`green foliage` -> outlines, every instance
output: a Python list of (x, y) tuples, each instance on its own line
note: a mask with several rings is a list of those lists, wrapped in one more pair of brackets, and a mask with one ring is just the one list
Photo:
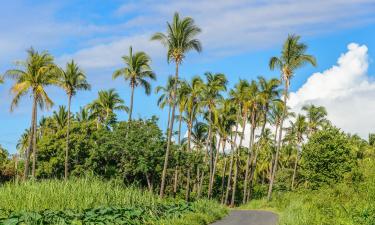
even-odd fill
[[(121, 183), (116, 181), (106, 182), (96, 179), (79, 179), (66, 182), (55, 180), (44, 181), (39, 183), (30, 182), (19, 185), (7, 184), (0, 188), (0, 224), (26, 224), (30, 225), (37, 224), (128, 224), (133, 225), (148, 224), (181, 224), (185, 221), (184, 217), (188, 217), (192, 222), (191, 224), (206, 224), (225, 215), (226, 209), (213, 202), (202, 200), (192, 203), (188, 203), (176, 200), (168, 199), (161, 199), (149, 192), (141, 191), (131, 187), (124, 187)], [(205, 223), (195, 221), (200, 221), (203, 216)], [(173, 223), (169, 221), (177, 221)]]
[(312, 135), (308, 143), (303, 147), (302, 156), (302, 166), (304, 175), (310, 187), (315, 188), (325, 184), (329, 184), (340, 181), (343, 177), (345, 173), (349, 172), (355, 164), (355, 149), (348, 136), (338, 129), (333, 127), (332, 127), (319, 131)]
[[(338, 225), (371, 225), (375, 224), (375, 205), (370, 203), (375, 201), (375, 169), (375, 160), (368, 158), (361, 161), (357, 171), (346, 174), (345, 179), (340, 183), (330, 186), (323, 187), (317, 190), (312, 190), (300, 189), (298, 192), (276, 193), (271, 202), (267, 202), (265, 199), (252, 201), (250, 204), (241, 207), (248, 209), (268, 209), (280, 212), (280, 225), (297, 225), (314, 224), (329, 225), (333, 224)], [(360, 180), (351, 178), (359, 175), (362, 177)]]

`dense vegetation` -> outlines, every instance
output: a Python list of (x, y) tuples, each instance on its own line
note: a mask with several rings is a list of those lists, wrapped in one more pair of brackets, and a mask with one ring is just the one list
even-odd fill
[[(202, 46), (197, 36), (201, 31), (192, 18), (179, 16), (176, 12), (166, 32), (153, 34), (151, 40), (160, 42), (167, 48), (167, 62), (175, 64), (175, 75), (170, 76), (166, 85), (156, 87), (155, 92), (160, 96), (156, 104), (162, 109), (167, 108), (168, 122), (165, 133), (158, 126), (156, 117), (145, 119), (134, 118), (134, 89), (142, 87), (147, 95), (152, 92), (151, 82), (158, 76), (152, 70), (150, 57), (144, 52), (134, 52), (130, 46), (129, 53), (122, 58), (125, 66), (114, 71), (112, 78), (123, 77), (131, 88), (130, 108), (114, 89), (100, 90), (96, 99), (81, 108), (79, 112), (71, 112), (70, 106), (78, 92), (90, 89), (85, 73), (75, 61), (68, 62), (65, 69), (57, 66), (52, 55), (45, 51), (28, 50), (27, 59), (6, 72), (4, 78), (13, 80), (11, 111), (16, 108), (24, 96), (32, 96), (32, 117), (30, 129), (26, 129), (17, 146), (18, 152), (10, 157), (5, 149), (0, 148), (0, 182), (7, 183), (0, 188), (0, 198), (1, 220), (10, 224), (29, 219), (39, 224), (61, 221), (77, 224), (103, 220), (114, 220), (118, 223), (151, 224), (204, 224), (223, 215), (226, 211), (215, 203), (199, 199), (208, 198), (232, 207), (250, 202), (250, 207), (257, 205), (275, 207), (282, 212), (282, 224), (321, 224), (338, 216), (358, 223), (371, 224), (374, 210), (366, 206), (367, 200), (340, 202), (341, 197), (351, 193), (359, 198), (373, 199), (373, 190), (368, 185), (373, 182), (374, 172), (371, 168), (374, 155), (374, 134), (368, 142), (357, 136), (344, 133), (327, 119), (327, 110), (323, 107), (310, 104), (303, 106), (300, 114), (295, 114), (287, 106), (290, 83), (299, 68), (306, 65), (316, 66), (316, 58), (307, 53), (308, 48), (297, 35), (289, 35), (283, 45), (280, 56), (271, 57), (269, 64), (271, 70), (279, 70), (282, 77), (267, 79), (261, 76), (253, 80), (241, 79), (231, 88), (225, 74), (209, 72), (189, 80), (179, 77), (179, 69), (190, 51), (202, 52)], [(56, 86), (66, 91), (68, 106), (59, 106), (51, 116), (38, 119), (38, 109), (51, 108), (54, 104), (47, 92), (47, 86)], [(119, 121), (117, 114), (126, 112), (129, 116), (127, 121)], [(348, 216), (343, 216), (338, 208), (344, 208)], [(96, 177), (93, 181), (81, 180), (85, 177)], [(302, 207), (302, 214), (298, 214), (297, 207)], [(272, 201), (265, 205), (263, 198)], [(154, 197), (158, 192), (160, 199)]]
[(142, 191), (132, 187), (124, 187), (121, 181), (104, 182), (97, 179), (89, 178), (64, 182), (56, 180), (51, 180), (38, 183), (30, 182), (19, 185), (7, 184), (0, 189), (0, 197), (2, 200), (0, 203), (0, 224), (89, 224), (186, 224), (206, 224), (221, 217), (226, 213), (226, 209), (216, 203), (205, 200), (197, 201), (193, 203), (189, 203), (172, 199), (161, 199), (147, 191)]
[[(270, 203), (263, 199), (254, 200), (247, 205), (242, 206), (242, 208), (265, 208), (278, 211), (281, 216), (280, 221), (280, 225), (326, 224), (350, 225), (360, 224), (369, 225), (375, 223), (375, 208), (372, 203), (375, 199), (375, 147), (362, 140), (356, 136), (348, 136), (334, 128), (321, 131), (311, 137), (310, 141), (304, 146), (301, 163), (301, 182), (304, 181), (294, 192), (284, 191), (279, 191)], [(278, 181), (280, 184), (284, 181)], [(330, 140), (328, 143), (326, 139)]]

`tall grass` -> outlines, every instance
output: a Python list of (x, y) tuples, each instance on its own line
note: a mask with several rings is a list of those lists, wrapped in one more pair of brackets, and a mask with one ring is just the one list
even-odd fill
[(114, 181), (106, 182), (93, 178), (87, 178), (83, 179), (76, 179), (65, 182), (57, 180), (48, 180), (40, 182), (29, 182), (17, 185), (10, 183), (0, 186), (0, 208), (15, 211), (21, 210), (32, 211), (36, 211), (48, 209), (56, 210), (73, 209), (83, 209), (101, 206), (121, 206), (125, 205), (131, 207), (140, 207), (144, 206), (151, 207), (157, 203), (161, 203), (169, 200), (161, 200), (148, 191), (143, 191), (133, 187), (125, 187), (119, 182)]
[(74, 179), (66, 182), (58, 180), (49, 180), (38, 182), (29, 182), (21, 184), (12, 184), (10, 183), (0, 186), (0, 224), (14, 220), (19, 221), (15, 224), (77, 224), (73, 221), (80, 221), (84, 224), (96, 224), (95, 221), (113, 221), (109, 224), (154, 224), (195, 225), (208, 224), (222, 217), (227, 213), (227, 209), (215, 202), (206, 200), (200, 200), (190, 204), (183, 201), (169, 198), (161, 199), (157, 196), (147, 191), (140, 190), (134, 187), (125, 187), (121, 182), (115, 181), (104, 181), (93, 178), (87, 178), (85, 179)]

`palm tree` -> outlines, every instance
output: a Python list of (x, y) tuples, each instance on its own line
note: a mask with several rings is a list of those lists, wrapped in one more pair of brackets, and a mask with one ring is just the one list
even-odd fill
[(36, 51), (31, 47), (27, 52), (28, 56), (26, 61), (17, 62), (18, 68), (6, 71), (5, 75), (15, 80), (15, 84), (12, 86), (11, 91), (14, 95), (11, 105), (11, 111), (13, 111), (15, 107), (17, 107), (22, 97), (31, 91), (32, 99), (32, 115), (28, 149), (26, 151), (25, 170), (23, 179), (26, 180), (29, 172), (30, 151), (32, 147), (33, 154), (32, 175), (35, 179), (35, 172), (37, 157), (36, 139), (37, 121), (37, 106), (42, 109), (45, 108), (49, 109), (53, 104), (52, 100), (49, 97), (46, 92), (45, 87), (50, 85), (56, 83), (56, 65), (55, 67), (53, 56), (46, 52), (40, 52)]
[[(236, 125), (236, 129), (234, 141), (232, 145), (232, 153), (231, 158), (229, 175), (228, 182), (226, 197), (226, 203), (228, 198), (229, 193), (231, 176), (232, 172), (232, 166), (235, 159), (234, 172), (233, 182), (232, 189), (232, 196), (230, 204), (231, 208), (234, 206), (235, 196), (237, 184), (237, 180), (239, 167), (239, 151), (242, 145), (242, 142), (244, 138), (244, 132), (246, 128), (248, 112), (249, 108), (250, 98), (249, 91), (250, 93), (250, 85), (248, 81), (244, 80), (240, 80), (235, 86), (234, 90), (230, 90), (230, 98), (237, 107), (238, 109), (237, 114)], [(238, 128), (240, 124), (242, 128), (242, 131), (238, 133)], [(237, 146), (237, 136), (241, 137), (239, 143)]]
[(66, 147), (65, 152), (65, 164), (64, 177), (66, 181), (69, 173), (69, 159), (69, 135), (70, 129), (71, 107), (71, 103), (72, 97), (76, 94), (78, 90), (89, 90), (90, 86), (87, 81), (84, 73), (76, 63), (72, 59), (72, 61), (67, 63), (65, 71), (61, 69), (59, 78), (58, 83), (65, 91), (68, 97), (68, 101), (67, 122)]
[(303, 139), (304, 141), (304, 136), (307, 132), (308, 128), (308, 123), (306, 122), (306, 118), (304, 115), (300, 115), (300, 113), (297, 117), (295, 122), (293, 124), (292, 122), (290, 127), (291, 127), (294, 138), (296, 142), (297, 148), (297, 152), (294, 167), (293, 175), (292, 180), (291, 189), (294, 189), (294, 186), (297, 169), (298, 165), (299, 157), (301, 150), (301, 146)]
[(88, 107), (80, 107), (80, 109), (75, 115), (75, 117), (78, 122), (83, 122), (88, 121), (92, 118), (89, 117), (91, 117), (90, 112), (89, 113)]
[(129, 116), (129, 122), (132, 118), (133, 107), (134, 93), (134, 89), (139, 86), (142, 86), (145, 90), (146, 95), (150, 95), (151, 91), (151, 86), (148, 79), (152, 80), (156, 80), (156, 75), (151, 69), (150, 65), (151, 61), (150, 57), (144, 52), (137, 52), (133, 54), (131, 45), (129, 48), (129, 55), (121, 57), (126, 65), (127, 67), (116, 70), (113, 74), (113, 79), (117, 78), (122, 75), (126, 81), (129, 81), (131, 89), (131, 96)]
[(310, 136), (314, 133), (320, 128), (327, 124), (328, 120), (326, 119), (327, 113), (326, 109), (322, 106), (317, 106), (310, 104), (312, 105), (306, 105), (302, 107), (302, 110), (306, 112), (306, 116), (308, 120), (308, 136)]
[(65, 106), (61, 105), (60, 107), (59, 105), (59, 109), (58, 111), (54, 111), (52, 117), (56, 131), (61, 130), (67, 125), (69, 120), (69, 116), (70, 116)]
[[(221, 92), (226, 91), (227, 80), (225, 75), (221, 73), (216, 73), (206, 72), (205, 74), (207, 82), (203, 87), (202, 92), (202, 97), (201, 104), (206, 107), (208, 112), (207, 117), (207, 121), (209, 125), (208, 137), (206, 147), (206, 151), (210, 153), (209, 162), (209, 181), (208, 198), (212, 197), (211, 196), (212, 188), (214, 176), (213, 169), (214, 171), (214, 158), (212, 146), (212, 136), (213, 126), (217, 121), (217, 115), (216, 111), (217, 107), (216, 106), (223, 98)], [(220, 144), (220, 141), (217, 143)]]
[[(157, 105), (162, 109), (166, 106), (168, 105), (168, 119), (167, 128), (169, 128), (170, 123), (170, 119), (171, 109), (173, 104), (173, 100), (172, 98), (174, 90), (174, 86), (175, 81), (174, 77), (170, 76), (169, 75), (168, 80), (166, 86), (157, 86), (155, 90), (156, 93), (162, 92), (162, 93), (158, 99), (157, 101)], [(168, 131), (167, 134), (168, 136)]]
[[(174, 61), (175, 65), (175, 80), (179, 80), (179, 66), (182, 62), (185, 57), (186, 53), (192, 50), (196, 50), (197, 52), (201, 52), (202, 48), (201, 44), (199, 40), (195, 38), (201, 31), (201, 29), (195, 25), (194, 21), (191, 17), (180, 18), (180, 15), (176, 12), (174, 15), (172, 23), (167, 22), (167, 33), (163, 33), (159, 32), (154, 34), (151, 38), (151, 40), (156, 40), (161, 42), (167, 49), (167, 61), (169, 62)], [(168, 159), (170, 150), (171, 140), (173, 128), (173, 119), (175, 116), (175, 104), (173, 100), (173, 102), (171, 118), (172, 118), (169, 125), (167, 145), (164, 164), (163, 169), (160, 190), (160, 197), (164, 196), (165, 183), (166, 175), (168, 164)], [(177, 92), (177, 83), (175, 83), (174, 88), (172, 99), (174, 99)]]
[[(200, 77), (193, 77), (191, 83), (185, 82), (182, 83), (180, 89), (181, 89), (180, 94), (180, 99), (184, 100), (183, 108), (185, 112), (187, 120), (188, 133), (187, 142), (187, 151), (191, 153), (191, 141), (192, 135), (193, 123), (196, 119), (199, 109), (200, 111), (200, 106), (199, 102), (202, 96), (202, 92), (204, 87), (204, 83)], [(190, 194), (190, 175), (191, 169), (190, 166), (187, 170), (186, 197), (185, 195), (186, 200), (189, 200)], [(198, 175), (200, 173), (197, 171)]]
[(123, 111), (128, 112), (128, 107), (124, 105), (124, 100), (121, 99), (119, 95), (115, 90), (116, 89), (110, 89), (108, 90), (102, 90), (98, 92), (98, 98), (88, 105), (88, 107), (92, 114), (97, 118), (98, 122), (108, 122), (109, 119), (114, 115), (114, 111), (119, 110)]
[[(249, 193), (252, 188), (252, 180), (256, 166), (257, 159), (258, 149), (254, 150), (255, 136), (255, 130), (259, 124), (259, 118), (262, 113), (261, 107), (262, 105), (260, 101), (261, 100), (260, 91), (257, 82), (252, 81), (248, 89), (248, 102), (247, 104), (249, 109), (250, 115), (249, 119), (250, 121), (250, 128), (249, 141), (246, 164), (245, 173), (244, 185), (243, 194), (243, 203), (245, 203), (251, 194)], [(249, 192), (247, 191), (249, 179), (250, 181), (249, 188)]]
[(305, 53), (307, 49), (307, 45), (300, 42), (300, 36), (294, 35), (289, 35), (283, 46), (282, 52), (280, 57), (273, 57), (270, 59), (269, 66), (271, 70), (279, 69), (281, 73), (281, 78), (284, 83), (284, 97), (283, 101), (285, 106), (283, 114), (281, 119), (280, 128), (276, 151), (275, 158), (275, 164), (274, 164), (270, 182), (269, 187), (267, 199), (270, 200), (271, 199), (274, 180), (276, 175), (278, 158), (281, 147), (282, 131), (283, 124), (284, 120), (289, 88), (290, 84), (290, 81), (294, 74), (295, 70), (303, 66), (308, 63), (316, 67), (316, 60), (314, 56), (306, 54)]

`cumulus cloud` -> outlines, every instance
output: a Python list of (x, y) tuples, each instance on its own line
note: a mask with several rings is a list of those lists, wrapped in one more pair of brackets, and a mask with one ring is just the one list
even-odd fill
[(369, 132), (375, 132), (375, 106), (374, 102), (375, 96), (375, 83), (368, 74), (369, 59), (367, 46), (352, 43), (347, 46), (347, 52), (341, 55), (337, 61), (337, 65), (335, 65), (325, 71), (312, 74), (305, 83), (297, 91), (290, 94), (289, 106), (294, 110), (298, 112), (303, 105), (308, 104), (320, 105), (326, 107), (328, 114), (328, 118), (337, 126), (348, 132), (358, 134), (364, 138), (366, 138)]

